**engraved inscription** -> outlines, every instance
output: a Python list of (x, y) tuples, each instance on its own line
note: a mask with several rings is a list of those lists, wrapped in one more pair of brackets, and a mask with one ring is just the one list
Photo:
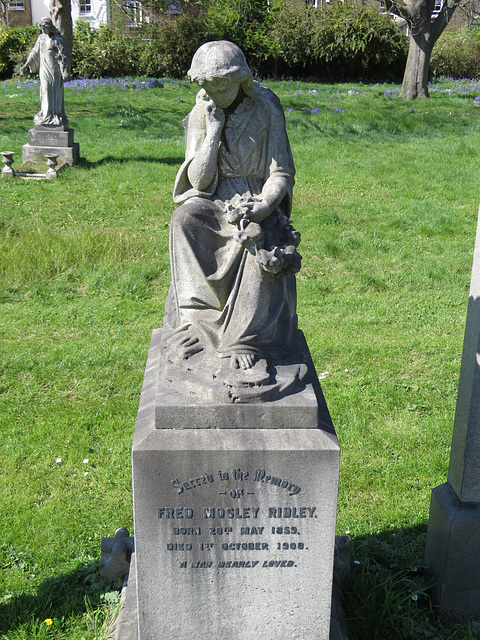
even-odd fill
[(260, 535), (264, 532), (264, 527), (241, 527), (240, 531), (241, 535)]
[(199, 527), (174, 527), (173, 530), (173, 535), (201, 535), (201, 528)]
[(167, 519), (182, 519), (184, 518), (189, 519), (193, 517), (193, 510), (189, 508), (175, 508), (159, 507), (157, 511), (159, 520), (164, 517)]
[(315, 507), (270, 507), (268, 510), (268, 518), (312, 518), (317, 516), (314, 514), (316, 509)]
[(267, 474), (264, 469), (258, 469), (255, 471), (254, 480), (260, 482), (269, 483), (275, 486), (277, 486), (288, 491), (290, 496), (297, 495), (301, 490), (301, 488), (288, 480), (272, 475)]
[(221, 548), (226, 551), (236, 551), (240, 550), (247, 551), (264, 551), (269, 549), (269, 544), (264, 542), (247, 542), (241, 543), (233, 542), (231, 543), (222, 543)]
[[(170, 482), (177, 497), (172, 506), (158, 506), (157, 518), (166, 550), (176, 555), (178, 569), (293, 569), (299, 567), (310, 550), (306, 539), (312, 541), (312, 527), (318, 517), (317, 506), (297, 502), (302, 487), (287, 476), (275, 475), (262, 468), (257, 468), (252, 471), (238, 467), (217, 469), (213, 472), (204, 470), (182, 480), (176, 478)], [(217, 485), (213, 492), (219, 502), (198, 504), (198, 497), (212, 484)], [(196, 494), (197, 505), (178, 505), (193, 489)], [(267, 491), (270, 498), (279, 490), (278, 499), (266, 503), (259, 494)], [(212, 489), (207, 494), (212, 499)]]
[[(270, 484), (279, 488), (287, 491), (289, 496), (294, 496), (301, 492), (301, 487), (290, 480), (267, 472), (265, 469), (256, 469), (252, 476), (249, 471), (238, 468), (231, 470), (218, 470), (216, 476), (208, 472), (204, 472), (197, 476), (181, 482), (178, 478), (171, 481), (172, 489), (179, 495), (185, 492), (214, 482), (216, 478), (223, 483), (232, 480), (239, 482), (251, 482)], [(240, 497), (244, 495), (244, 489), (235, 489), (237, 496), (230, 493), (231, 497)], [(253, 496), (254, 492), (250, 490), (246, 493)], [(222, 491), (223, 496), (227, 493)]]
[(214, 480), (211, 474), (206, 473), (196, 478), (191, 479), (182, 483), (177, 479), (172, 481), (172, 486), (178, 494), (182, 494), (186, 490), (195, 489), (193, 488), (199, 487), (208, 483), (212, 483)]
[(204, 508), (204, 518), (217, 518), (221, 519), (226, 518), (232, 519), (233, 518), (241, 518), (245, 519), (250, 518), (257, 518), (259, 510), (259, 508), (252, 508), (248, 507), (240, 508), (234, 508), (230, 507), (226, 508), (221, 507)]

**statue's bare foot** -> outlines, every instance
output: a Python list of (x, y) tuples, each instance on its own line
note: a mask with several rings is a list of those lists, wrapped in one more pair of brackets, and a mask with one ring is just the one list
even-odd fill
[(230, 361), (232, 374), (225, 379), (225, 384), (232, 387), (253, 386), (259, 386), (269, 384), (271, 378), (267, 361), (253, 354), (235, 353), (231, 355)]
[(247, 370), (252, 369), (257, 359), (256, 355), (249, 353), (235, 353), (231, 355), (230, 363), (233, 369), (240, 369)]
[(189, 327), (175, 336), (174, 341), (173, 348), (175, 356), (178, 360), (187, 360), (194, 355), (203, 351), (203, 347), (198, 336), (191, 327)]

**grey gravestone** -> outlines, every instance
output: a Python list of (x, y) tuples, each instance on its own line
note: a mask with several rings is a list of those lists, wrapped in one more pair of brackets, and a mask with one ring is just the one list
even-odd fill
[[(310, 383), (319, 397), (319, 428), (291, 429), (281, 423), (281, 428), (238, 429), (226, 428), (170, 428), (168, 424), (168, 406), (164, 411), (165, 428), (156, 428), (155, 413), (160, 412), (156, 402), (162, 330), (155, 330), (152, 338), (132, 450), (136, 573), (129, 585), (130, 591), (137, 589), (138, 631), (131, 625), (132, 611), (125, 613), (119, 626), (119, 639), (126, 640), (135, 637), (126, 634), (138, 633), (139, 639), (219, 639), (229, 635), (237, 640), (245, 640), (253, 635), (261, 640), (288, 640), (293, 637), (308, 640), (325, 640), (329, 638), (339, 459), (340, 450), (321, 391), (315, 379)], [(259, 415), (270, 409), (257, 404)], [(127, 592), (127, 598), (133, 608), (132, 594)]]
[(76, 164), (79, 160), (79, 143), (74, 141), (74, 130), (66, 125), (60, 125), (56, 126), (52, 125), (45, 126), (41, 125), (35, 125), (28, 133), (29, 142), (22, 147), (22, 162), (34, 161), (49, 155), (57, 155), (60, 163), (66, 163), (70, 165)]
[(434, 596), (444, 614), (480, 618), (480, 401), (480, 211), (477, 230), (463, 351), (448, 477), (448, 481), (432, 490), (426, 550), (426, 559), (429, 570), (435, 579)]
[[(125, 612), (118, 627), (121, 640), (166, 640), (220, 640), (224, 638), (270, 640), (327, 640), (330, 636), (331, 603), (340, 448), (303, 336), (297, 327), (295, 277), (301, 259), (296, 249), (300, 239), (290, 220), (294, 167), (280, 103), (273, 93), (255, 83), (241, 50), (225, 41), (204, 44), (194, 56), (189, 76), (202, 86), (186, 124), (186, 158), (177, 176), (173, 199), (180, 205), (172, 216), (170, 235), (171, 286), (162, 329), (153, 331), (132, 450), (135, 552), (135, 575), (127, 588)], [(138, 618), (138, 626), (131, 627), (132, 615)]]

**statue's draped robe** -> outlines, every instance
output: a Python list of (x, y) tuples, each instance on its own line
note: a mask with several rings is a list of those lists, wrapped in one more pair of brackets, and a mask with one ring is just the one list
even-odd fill
[[(236, 227), (226, 222), (225, 202), (237, 195), (258, 196), (265, 187), (270, 193), (285, 193), (279, 209), (290, 217), (292, 188), (294, 181), (294, 164), (286, 132), (284, 115), (278, 99), (271, 91), (256, 84), (252, 90), (226, 119), (218, 152), (217, 173), (210, 186), (203, 193), (194, 189), (188, 180), (188, 168), (203, 142), (206, 134), (205, 109), (208, 98), (204, 90), (199, 91), (196, 104), (186, 122), (186, 159), (178, 173), (174, 191), (174, 202), (181, 203), (172, 216), (170, 231), (170, 257), (172, 281), (166, 304), (164, 324), (168, 336), (193, 327), (202, 344), (221, 357), (227, 357), (234, 353), (249, 353), (269, 358), (279, 358), (288, 354), (292, 337), (297, 330), (295, 278), (291, 276), (278, 276), (263, 270), (254, 257), (233, 238)], [(275, 214), (262, 221), (262, 227), (275, 223)]]
[(32, 73), (39, 73), (40, 87), (41, 110), (33, 117), (36, 125), (58, 125), (67, 124), (64, 106), (64, 93), (61, 60), (66, 58), (66, 51), (63, 39), (60, 35), (50, 36), (42, 33), (38, 38), (25, 63), (30, 69)]

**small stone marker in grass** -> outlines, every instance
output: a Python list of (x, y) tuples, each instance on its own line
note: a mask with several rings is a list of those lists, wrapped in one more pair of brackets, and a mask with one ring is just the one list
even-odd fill
[(426, 560), (428, 568), (435, 580), (433, 591), (435, 600), (440, 605), (442, 615), (480, 619), (480, 216), (479, 212), (466, 325), (448, 477), (447, 482), (435, 488), (432, 492), (426, 550)]

